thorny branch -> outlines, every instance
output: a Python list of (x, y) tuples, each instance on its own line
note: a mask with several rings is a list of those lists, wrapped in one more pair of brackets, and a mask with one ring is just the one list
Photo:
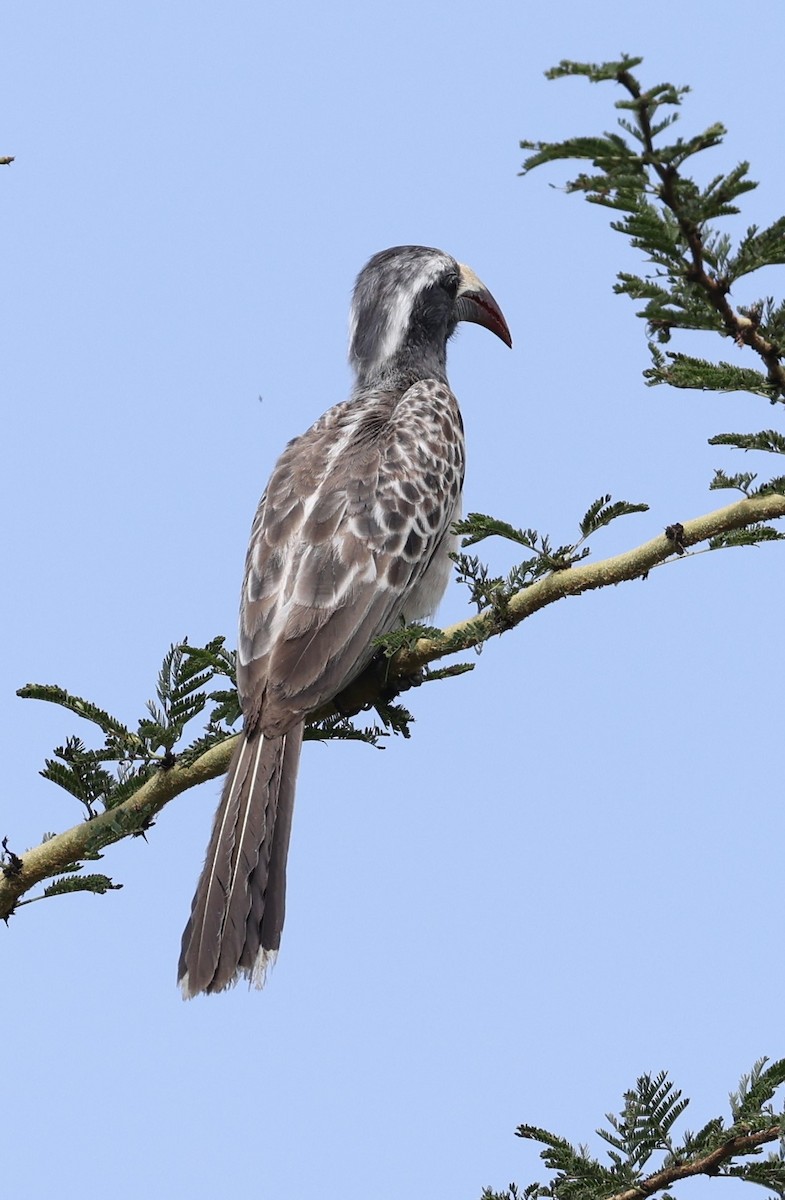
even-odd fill
[(669, 1166), (645, 1178), (638, 1184), (612, 1196), (607, 1200), (643, 1200), (668, 1188), (678, 1181), (699, 1175), (715, 1176), (721, 1173), (719, 1168), (728, 1160), (752, 1152), (765, 1143), (779, 1140), (783, 1135), (783, 1129), (778, 1126), (748, 1134), (737, 1135), (704, 1156)]
[(746, 345), (759, 355), (767, 368), (769, 382), (785, 390), (785, 369), (775, 347), (761, 335), (753, 320), (735, 311), (727, 299), (729, 288), (726, 282), (706, 270), (703, 239), (700, 230), (684, 213), (684, 206), (678, 197), (679, 171), (673, 164), (665, 165), (657, 161), (648, 109), (639, 83), (629, 71), (621, 69), (616, 78), (638, 104), (636, 111), (645, 146), (648, 163), (659, 178), (661, 185), (659, 193), (663, 202), (674, 216), (689, 247), (692, 263), (690, 279), (702, 289), (712, 307), (720, 314), (727, 332), (739, 346)]
[[(388, 678), (392, 681), (410, 676), (430, 662), (477, 646), (511, 628), (555, 601), (587, 591), (641, 578), (679, 552), (727, 532), (785, 517), (785, 496), (773, 492), (749, 498), (681, 524), (678, 546), (665, 532), (641, 546), (614, 557), (552, 573), (513, 595), (501, 610), (487, 610), (475, 618), (447, 627), (439, 638), (421, 638), (412, 648), (401, 650), (390, 660)], [(0, 918), (8, 920), (21, 896), (35, 885), (86, 858), (96, 858), (105, 847), (129, 835), (142, 832), (167, 803), (186, 790), (224, 774), (236, 742), (233, 737), (206, 751), (192, 764), (162, 768), (127, 799), (103, 813), (53, 837), (20, 856), (22, 867), (14, 871), (0, 869)], [(378, 697), (378, 673), (360, 676), (340, 697), (341, 709), (370, 707)], [(633, 1200), (637, 1192), (624, 1195), (623, 1200)], [(313, 717), (324, 717), (330, 710), (322, 710)]]

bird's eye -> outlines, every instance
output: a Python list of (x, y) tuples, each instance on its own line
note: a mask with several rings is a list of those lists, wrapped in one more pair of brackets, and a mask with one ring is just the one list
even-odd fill
[(459, 277), (457, 273), (450, 271), (443, 277), (442, 284), (445, 290), (453, 297), (456, 295), (459, 283)]

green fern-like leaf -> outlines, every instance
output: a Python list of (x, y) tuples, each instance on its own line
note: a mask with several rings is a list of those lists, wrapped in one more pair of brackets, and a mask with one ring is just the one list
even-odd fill
[(462, 538), (461, 547), (466, 548), (479, 542), (490, 536), (499, 536), (522, 545), (531, 550), (536, 550), (539, 539), (537, 531), (519, 529), (506, 522), (481, 513), (469, 513), (465, 518), (454, 523), (453, 532)]
[(697, 1133), (685, 1132), (682, 1148), (682, 1157), (687, 1158), (705, 1154), (715, 1149), (722, 1141), (725, 1131), (725, 1121), (720, 1117), (710, 1119)]
[(378, 702), (375, 707), (385, 729), (394, 734), (400, 735), (408, 740), (411, 736), (410, 726), (414, 723), (415, 719), (412, 713), (407, 710), (403, 705), (396, 703), (390, 703)]
[(96, 894), (104, 894), (110, 890), (122, 890), (122, 884), (115, 884), (108, 876), (101, 874), (90, 874), (58, 878), (44, 889), (43, 896), (48, 897), (70, 893), (81, 892), (90, 892)]
[(178, 750), (177, 763), (185, 767), (196, 761), (202, 754), (232, 737), (236, 736), (235, 731), (226, 728), (217, 723), (208, 725), (206, 731), (182, 750)]
[(744, 450), (761, 450), (785, 455), (785, 437), (777, 431), (770, 429), (750, 434), (740, 434), (732, 433), (716, 435), (708, 440), (709, 445), (728, 445)]
[(105, 753), (88, 750), (84, 743), (78, 737), (69, 737), (64, 745), (55, 749), (55, 759), (45, 759), (45, 765), (40, 774), (74, 796), (86, 807), (89, 816), (93, 816), (97, 803), (109, 807), (116, 784), (115, 777), (100, 765), (105, 759)]
[[(608, 81), (617, 81), (620, 75), (633, 70), (643, 63), (643, 58), (623, 54), (621, 59), (597, 64), (570, 60), (561, 60), (557, 66), (549, 69), (545, 72), (545, 77), (550, 80), (554, 80), (567, 77), (583, 76), (593, 83)], [(674, 99), (671, 103), (679, 103), (678, 99)], [(682, 91), (688, 91), (685, 87)]]
[[(785, 1197), (785, 1154), (782, 1147), (762, 1162), (758, 1142), (740, 1147), (736, 1139), (755, 1130), (765, 1133), (769, 1143), (785, 1131), (783, 1112), (775, 1112), (771, 1101), (785, 1082), (785, 1059), (769, 1065), (764, 1058), (742, 1080), (738, 1091), (731, 1096), (734, 1124), (728, 1127), (721, 1118), (713, 1118), (696, 1133), (684, 1133), (681, 1143), (674, 1142), (674, 1128), (688, 1104), (664, 1073), (640, 1076), (634, 1088), (625, 1094), (621, 1114), (607, 1116), (608, 1127), (597, 1131), (608, 1146), (609, 1167), (592, 1157), (584, 1146), (575, 1146), (562, 1137), (533, 1125), (520, 1125), (516, 1135), (542, 1144), (541, 1158), (554, 1175), (547, 1186), (534, 1182), (521, 1194), (536, 1200), (597, 1200), (629, 1192), (640, 1199), (657, 1196), (662, 1200), (673, 1200), (669, 1185), (681, 1179), (685, 1166), (689, 1173), (732, 1176), (765, 1186)], [(716, 1161), (713, 1152), (726, 1147), (726, 1157)]]
[(169, 722), (180, 730), (194, 717), (203, 710), (207, 702), (207, 695), (203, 693), (192, 695), (187, 693), (182, 695), (178, 692), (172, 699), (169, 714)]
[(785, 1081), (785, 1059), (777, 1060), (767, 1067), (768, 1058), (762, 1057), (756, 1061), (749, 1073), (742, 1076), (737, 1090), (730, 1095), (731, 1112), (735, 1123), (741, 1123), (760, 1113), (772, 1099), (776, 1091)]
[(624, 501), (612, 502), (611, 494), (606, 494), (594, 502), (587, 511), (580, 523), (580, 529), (583, 537), (588, 537), (597, 530), (609, 524), (618, 517), (626, 514), (648, 511), (648, 504), (634, 504)]
[(557, 1173), (557, 1177), (548, 1193), (567, 1200), (588, 1200), (593, 1196), (611, 1194), (619, 1188), (619, 1172), (605, 1167), (582, 1147), (576, 1148), (566, 1140), (546, 1130), (530, 1125), (520, 1125), (516, 1131), (516, 1136), (538, 1142), (544, 1146), (540, 1156), (548, 1169)]
[(762, 495), (769, 494), (785, 494), (785, 476), (779, 476), (769, 480), (759, 486), (756, 494)]
[(112, 791), (111, 795), (106, 798), (105, 803), (106, 808), (113, 808), (120, 804), (140, 789), (154, 774), (159, 768), (158, 764), (148, 761), (134, 764), (121, 764), (118, 770), (118, 779)]
[(220, 636), (213, 639), (203, 647), (194, 647), (186, 642), (182, 643), (180, 647), (184, 656), (192, 660), (198, 670), (210, 672), (214, 675), (225, 675), (236, 686), (236, 652), (226, 650), (224, 637)]
[(664, 1071), (653, 1078), (647, 1074), (638, 1078), (635, 1090), (626, 1094), (624, 1108), (620, 1116), (606, 1114), (610, 1129), (598, 1129), (597, 1133), (619, 1153), (611, 1156), (618, 1170), (625, 1169), (634, 1175), (645, 1166), (655, 1150), (669, 1148), (669, 1130), (687, 1106), (687, 1100), (681, 1100), (681, 1093), (673, 1087)]
[(712, 550), (740, 546), (756, 546), (766, 542), (785, 540), (785, 533), (765, 524), (755, 524), (741, 529), (728, 531), (711, 538), (708, 543), (708, 548)]
[(237, 689), (227, 689), (209, 693), (208, 698), (215, 703), (209, 718), (213, 724), (221, 722), (232, 727), (242, 715)]
[(777, 219), (768, 227), (761, 231), (754, 225), (750, 227), (742, 240), (734, 257), (729, 260), (725, 272), (729, 281), (734, 281), (744, 275), (770, 265), (780, 265), (785, 263), (785, 216)]
[(740, 368), (726, 362), (715, 363), (683, 354), (668, 353), (665, 360), (644, 371), (644, 377), (650, 386), (665, 383), (677, 388), (725, 392), (740, 391), (759, 395), (773, 401), (778, 398), (777, 390), (761, 372), (747, 368)]
[(785, 1160), (782, 1155), (773, 1154), (764, 1162), (751, 1162), (728, 1167), (721, 1173), (727, 1177), (734, 1177), (760, 1185), (779, 1197), (785, 1197)]
[(29, 684), (17, 690), (17, 695), (22, 698), (31, 698), (57, 704), (95, 724), (106, 734), (115, 738), (131, 752), (138, 750), (138, 739), (124, 724), (107, 712), (91, 702), (71, 694), (57, 685), (47, 685)]
[(357, 741), (383, 749), (379, 741), (390, 736), (388, 730), (380, 726), (355, 726), (350, 718), (334, 714), (321, 720), (306, 725), (304, 739), (310, 741), (327, 741), (334, 740)]
[(746, 497), (751, 494), (751, 485), (757, 477), (757, 473), (751, 472), (745, 472), (728, 475), (720, 469), (716, 469), (714, 476), (709, 485), (709, 490), (740, 490)]
[(475, 663), (469, 663), (463, 662), (449, 665), (445, 667), (433, 669), (426, 669), (423, 673), (423, 683), (432, 681), (455, 677), (473, 671), (475, 667)]
[[(650, 268), (646, 277), (622, 273), (615, 289), (645, 303), (638, 315), (646, 320), (651, 339), (666, 344), (675, 329), (712, 331), (747, 343), (765, 363), (765, 373), (725, 362), (716, 363), (681, 354), (668, 357), (652, 352), (653, 364), (644, 374), (648, 383), (716, 391), (740, 391), (761, 395), (773, 402), (785, 402), (782, 373), (785, 339), (785, 305), (762, 300), (734, 314), (723, 301), (734, 279), (763, 267), (785, 263), (785, 217), (779, 218), (763, 231), (751, 226), (734, 253), (731, 236), (715, 226), (717, 221), (738, 213), (740, 199), (757, 186), (745, 161), (701, 186), (684, 171), (694, 157), (721, 144), (727, 130), (718, 122), (693, 135), (665, 142), (662, 136), (679, 114), (668, 109), (678, 108), (687, 90), (665, 83), (644, 89), (632, 72), (639, 59), (627, 58), (606, 64), (563, 62), (546, 74), (550, 79), (581, 75), (595, 83), (612, 80), (621, 85), (622, 97), (616, 101), (619, 132), (569, 138), (559, 142), (526, 141), (520, 144), (531, 153), (523, 163), (522, 175), (544, 164), (562, 160), (592, 164), (592, 170), (579, 173), (566, 184), (566, 192), (581, 192), (590, 203), (608, 207), (620, 214), (610, 224), (644, 254)], [(737, 320), (747, 316), (746, 326)]]
[(72, 767), (56, 760), (47, 758), (44, 767), (40, 773), (42, 777), (54, 783), (73, 796), (81, 801), (83, 797), (83, 788), (82, 783)]
[(392, 630), (373, 640), (373, 646), (384, 653), (385, 658), (391, 658), (402, 649), (410, 650), (422, 639), (441, 641), (444, 637), (443, 631), (439, 628), (417, 623), (411, 623)]

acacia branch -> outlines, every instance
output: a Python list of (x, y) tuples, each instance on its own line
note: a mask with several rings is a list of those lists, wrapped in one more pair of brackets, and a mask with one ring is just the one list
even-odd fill
[(736, 1135), (706, 1155), (664, 1168), (642, 1180), (639, 1184), (611, 1196), (607, 1200), (643, 1200), (681, 1180), (699, 1175), (713, 1176), (721, 1173), (719, 1169), (725, 1162), (737, 1156), (753, 1153), (763, 1144), (780, 1139), (783, 1135), (783, 1128), (778, 1125), (755, 1133)]
[(122, 803), (49, 839), (15, 859), (13, 866), (4, 868), (0, 876), (0, 918), (7, 920), (13, 911), (19, 898), (37, 884), (58, 874), (82, 860), (99, 857), (101, 849), (128, 836), (140, 836), (164, 806), (182, 792), (223, 774), (227, 770), (236, 737), (232, 737), (207, 751), (191, 764), (161, 769)]
[[(632, 550), (607, 559), (554, 572), (505, 600), (499, 607), (444, 629), (441, 637), (419, 639), (412, 648), (399, 651), (389, 660), (388, 682), (409, 677), (436, 659), (475, 647), (517, 625), (541, 609), (564, 598), (630, 580), (644, 578), (651, 569), (688, 548), (724, 533), (785, 517), (785, 496), (774, 493), (747, 498), (678, 526), (678, 539), (663, 534)], [(142, 833), (166, 804), (185, 791), (226, 772), (236, 740), (232, 736), (187, 765), (162, 768), (126, 800), (99, 815), (53, 837), (14, 859), (0, 871), (0, 918), (8, 919), (20, 898), (35, 885), (80, 862), (98, 855), (103, 848), (125, 837)], [(366, 672), (338, 697), (342, 711), (370, 707), (379, 696), (379, 672)], [(338, 710), (333, 705), (313, 715), (315, 720)]]
[(727, 333), (739, 346), (746, 345), (759, 355), (767, 367), (767, 375), (769, 382), (785, 391), (785, 370), (779, 350), (760, 334), (754, 321), (736, 311), (726, 298), (729, 290), (727, 282), (706, 271), (702, 230), (684, 213), (684, 206), (678, 193), (678, 187), (681, 177), (676, 166), (660, 164), (657, 160), (648, 107), (644, 102), (640, 86), (630, 72), (623, 70), (617, 74), (617, 80), (638, 103), (637, 113), (649, 163), (660, 181), (659, 196), (675, 218), (689, 248), (692, 264), (687, 277), (701, 289), (710, 304), (721, 317)]
[[(541, 609), (561, 599), (587, 591), (645, 577), (649, 571), (678, 553), (674, 539), (663, 534), (636, 548), (599, 562), (574, 566), (567, 570), (554, 572), (512, 596), (500, 611), (487, 610), (476, 618), (456, 624), (443, 631), (443, 639), (420, 639), (411, 650), (402, 650), (391, 660), (394, 673), (406, 675), (443, 656), (473, 647), (515, 626)], [(709, 540), (721, 534), (785, 517), (785, 496), (774, 493), (745, 499), (679, 525), (678, 546), (684, 549)]]

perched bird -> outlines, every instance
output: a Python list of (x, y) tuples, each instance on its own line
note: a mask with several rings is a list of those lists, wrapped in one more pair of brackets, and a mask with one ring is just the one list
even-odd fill
[(460, 513), (464, 466), (463, 420), (446, 376), (446, 343), (461, 320), (483, 325), (511, 346), (510, 333), (498, 304), (473, 271), (438, 249), (404, 245), (375, 254), (357, 277), (351, 310), (349, 359), (357, 377), (350, 399), (329, 409), (307, 432), (291, 441), (277, 462), (253, 522), (241, 595), (237, 678), (245, 726), (227, 774), (204, 865), (182, 942), (178, 976), (184, 996), (222, 991), (243, 976), (259, 987), (278, 950), (284, 921), (285, 875), (297, 774), (305, 717), (333, 698), (370, 663), (375, 639), (403, 621), (421, 619), (434, 611), (446, 587), (450, 570), (451, 526)]

